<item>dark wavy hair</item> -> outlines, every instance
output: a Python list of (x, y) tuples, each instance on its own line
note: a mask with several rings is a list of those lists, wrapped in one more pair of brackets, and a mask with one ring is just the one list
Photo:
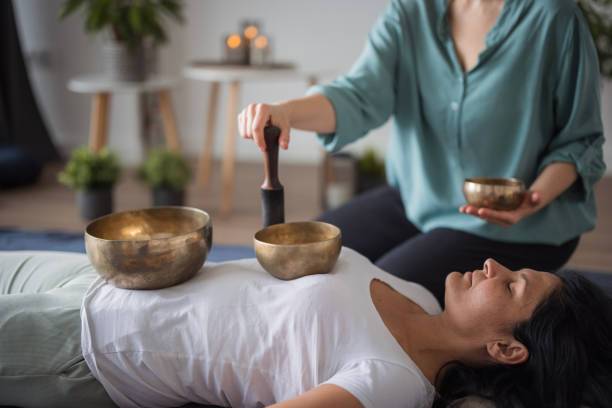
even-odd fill
[(583, 406), (594, 408), (612, 406), (612, 300), (597, 286), (586, 278), (574, 273), (561, 274), (562, 285), (538, 305), (530, 318), (516, 325), (513, 331), (514, 337), (525, 345), (529, 351), (529, 356), (525, 363), (514, 365), (499, 364), (477, 368), (469, 367), (459, 362), (451, 362), (446, 365), (446, 371), (438, 386), (439, 393), (434, 404), (434, 408), (445, 407), (453, 400), (470, 395), (476, 395), (493, 401), (497, 408), (537, 407), (572, 408)]

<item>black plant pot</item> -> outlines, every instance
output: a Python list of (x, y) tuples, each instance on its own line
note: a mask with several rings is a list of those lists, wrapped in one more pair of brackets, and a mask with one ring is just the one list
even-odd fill
[(112, 188), (91, 189), (81, 190), (77, 191), (77, 203), (80, 216), (86, 220), (90, 220), (112, 213), (113, 209), (113, 203)]
[(179, 190), (179, 191), (167, 188), (157, 187), (152, 189), (152, 194), (153, 206), (180, 206), (184, 205), (185, 199), (185, 190)]

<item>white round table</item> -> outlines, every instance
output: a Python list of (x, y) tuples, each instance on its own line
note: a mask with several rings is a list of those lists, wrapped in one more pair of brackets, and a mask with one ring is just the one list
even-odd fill
[(225, 130), (225, 145), (222, 166), (222, 193), (220, 211), (221, 215), (228, 215), (232, 208), (232, 190), (234, 178), (235, 152), (235, 143), (237, 128), (237, 119), (240, 87), (242, 82), (255, 81), (261, 82), (291, 79), (305, 81), (310, 85), (316, 84), (321, 73), (307, 72), (299, 70), (290, 64), (272, 64), (264, 66), (232, 65), (211, 61), (194, 61), (184, 68), (183, 74), (186, 78), (212, 83), (209, 98), (209, 109), (206, 121), (204, 143), (198, 163), (197, 178), (199, 185), (207, 186), (209, 180), (213, 146), (213, 137), (217, 112), (219, 87), (221, 83), (229, 83), (229, 94)]
[(105, 146), (107, 141), (108, 121), (108, 112), (111, 93), (137, 93), (152, 92), (157, 93), (159, 100), (166, 141), (168, 148), (178, 151), (180, 146), (169, 90), (178, 82), (176, 77), (154, 76), (142, 82), (124, 82), (112, 80), (100, 75), (87, 75), (71, 78), (66, 86), (73, 92), (93, 94), (90, 125), (90, 147), (95, 153)]

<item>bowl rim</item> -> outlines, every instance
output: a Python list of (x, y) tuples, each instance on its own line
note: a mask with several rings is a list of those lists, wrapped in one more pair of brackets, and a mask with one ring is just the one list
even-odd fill
[[(114, 212), (97, 218), (89, 222), (86, 226), (84, 231), (84, 235), (100, 241), (115, 242), (128, 242), (133, 243), (154, 241), (171, 239), (184, 236), (206, 228), (211, 225), (211, 217), (209, 213), (196, 207), (184, 206), (156, 206), (154, 207), (148, 207), (126, 210), (118, 212)], [(95, 223), (109, 217), (131, 212), (154, 210), (159, 209), (175, 209), (188, 210), (191, 212), (198, 212), (206, 215), (207, 219), (206, 224), (191, 231), (163, 238), (151, 238), (147, 239), (131, 240), (109, 239), (98, 237), (89, 233), (89, 228)]]
[[(314, 245), (318, 244), (325, 243), (336, 240), (341, 239), (342, 234), (340, 228), (330, 223), (319, 221), (299, 221), (295, 222), (289, 222), (278, 224), (274, 224), (263, 228), (259, 230), (253, 235), (253, 239), (255, 243), (266, 246), (287, 247), (292, 247), (310, 245)], [(303, 243), (289, 244), (276, 244), (264, 241), (257, 238), (257, 235), (261, 232), (270, 228), (281, 225), (285, 225), (286, 224), (317, 224), (329, 226), (333, 228), (337, 233), (332, 237), (327, 239), (314, 242)]]
[(489, 177), (475, 177), (471, 178), (464, 178), (464, 185), (469, 183), (477, 185), (491, 186), (510, 187), (520, 187), (521, 189), (525, 189), (525, 184), (522, 180), (517, 178)]

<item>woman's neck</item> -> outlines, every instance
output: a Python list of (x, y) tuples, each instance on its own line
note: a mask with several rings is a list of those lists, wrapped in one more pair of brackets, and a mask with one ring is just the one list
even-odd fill
[(503, 6), (506, 0), (451, 0), (449, 6), (452, 6), (466, 8), (486, 8)]
[(443, 375), (441, 371), (446, 364), (452, 361), (460, 361), (467, 364), (482, 364), (486, 358), (486, 350), (479, 348), (473, 339), (459, 335), (448, 322), (444, 313), (436, 315), (423, 314), (404, 315), (401, 332), (405, 333), (403, 348), (417, 365), (432, 384), (436, 385), (436, 381), (443, 377), (438, 377), (439, 373)]
[(417, 365), (429, 381), (435, 385), (436, 376), (442, 367), (448, 362), (457, 360), (467, 363), (476, 363), (483, 362), (486, 357), (486, 351), (478, 349), (477, 342), (468, 336), (459, 335), (447, 318), (445, 313), (438, 315), (431, 315), (427, 313), (418, 305), (383, 282), (378, 280), (373, 280), (370, 285), (370, 292), (373, 303), (386, 327), (401, 347)]
[(480, 53), (486, 48), (486, 38), (488, 34), (493, 28), (501, 13), (504, 6), (505, 1), (501, 0), (452, 0), (448, 7), (447, 17), (458, 60), (464, 72), (468, 72), (477, 65)]
[(466, 19), (470, 20), (474, 24), (481, 24), (488, 25), (497, 19), (504, 7), (506, 0), (452, 0), (449, 4), (447, 14), (450, 22)]

